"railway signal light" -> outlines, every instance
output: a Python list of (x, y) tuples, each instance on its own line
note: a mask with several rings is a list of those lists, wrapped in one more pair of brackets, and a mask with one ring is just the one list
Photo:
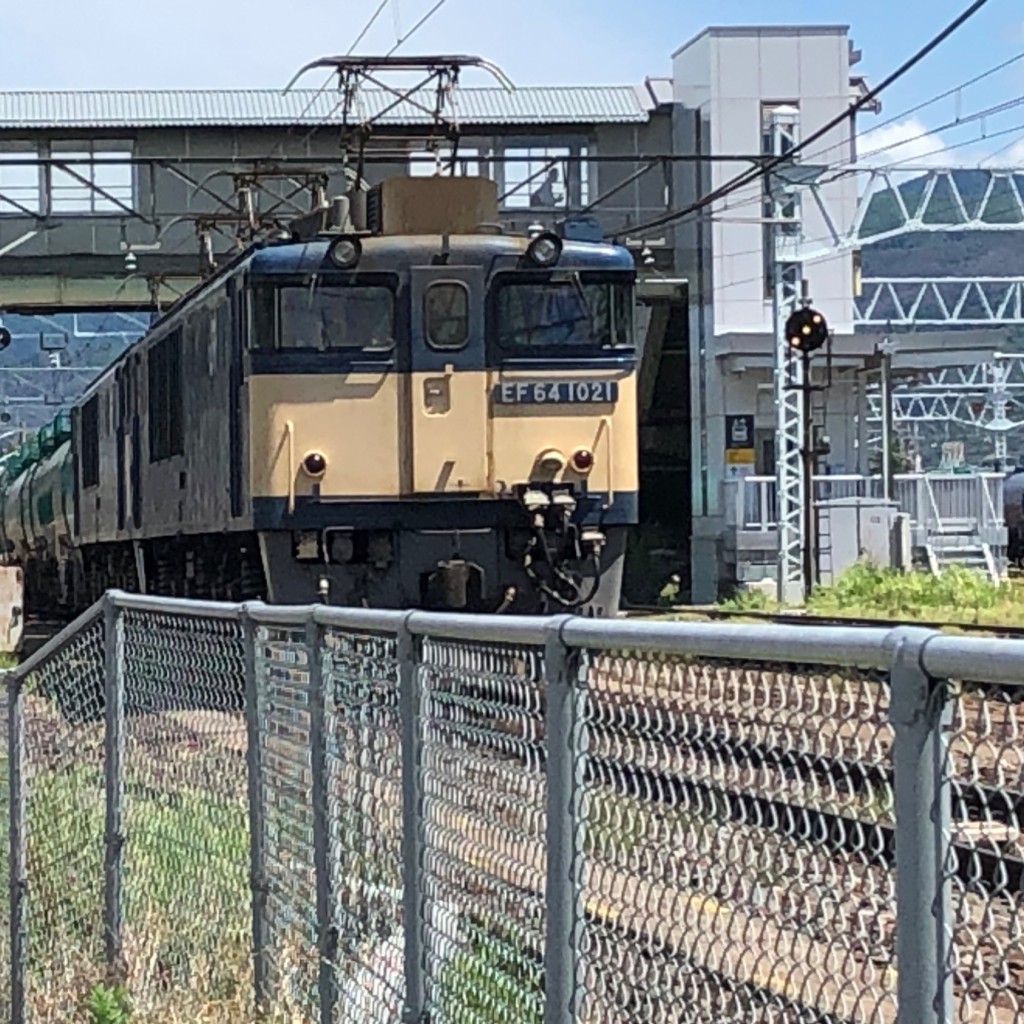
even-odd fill
[(824, 316), (814, 308), (806, 307), (797, 310), (786, 320), (785, 333), (788, 343), (795, 349), (803, 353), (811, 353), (823, 347), (828, 340), (829, 330)]

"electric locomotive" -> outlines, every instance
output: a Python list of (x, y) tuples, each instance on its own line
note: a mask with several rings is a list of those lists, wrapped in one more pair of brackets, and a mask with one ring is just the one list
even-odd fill
[[(637, 515), (636, 350), (634, 340), (635, 264), (625, 247), (543, 231), (527, 237), (506, 236), (497, 225), (497, 187), (488, 178), (392, 177), (367, 193), (336, 198), (277, 237), (252, 246), (181, 299), (93, 383), (71, 411), (72, 438), (62, 450), (72, 491), (67, 536), (32, 550), (47, 566), (39, 599), (83, 609), (109, 587), (166, 595), (295, 603), (533, 613), (560, 610), (612, 615), (618, 608), (626, 534)], [(28, 542), (5, 533), (8, 560), (24, 560)], [(9, 496), (24, 484), (24, 468), (4, 488)]]

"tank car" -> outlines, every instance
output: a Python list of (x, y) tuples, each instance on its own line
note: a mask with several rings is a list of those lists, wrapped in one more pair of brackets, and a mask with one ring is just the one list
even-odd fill
[(1007, 555), (1010, 562), (1019, 566), (1024, 566), (1024, 466), (1019, 465), (1005, 477), (1003, 487), (1003, 502), (1008, 544)]
[(70, 574), (72, 547), (71, 499), (72, 491), (71, 436), (70, 419), (67, 413), (62, 413), (7, 457), (0, 489), (0, 544), (8, 563), (24, 567), (24, 598), (27, 608), (40, 609), (69, 605), (73, 602)]
[[(305, 219), (286, 237), (252, 246), (180, 300), (95, 381), (72, 410), (72, 442), (49, 455), (72, 473), (71, 558), (62, 570), (57, 535), (38, 545), (12, 517), (9, 545), (19, 558), (47, 558), (46, 597), (84, 608), (109, 587), (168, 595), (375, 607), (534, 613), (565, 609), (597, 616), (618, 608), (626, 532), (637, 517), (636, 352), (634, 342), (635, 263), (625, 247), (546, 232), (516, 238), (497, 229), (497, 187), (488, 178), (390, 178), (370, 192), (366, 221), (345, 196)], [(24, 470), (5, 488), (3, 501), (21, 508)]]

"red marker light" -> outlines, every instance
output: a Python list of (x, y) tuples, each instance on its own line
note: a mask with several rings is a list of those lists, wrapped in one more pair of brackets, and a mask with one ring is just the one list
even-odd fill
[(574, 469), (578, 472), (582, 473), (586, 472), (592, 468), (594, 459), (593, 454), (589, 449), (579, 449), (572, 454), (571, 462)]
[(326, 471), (326, 459), (320, 452), (312, 452), (306, 456), (303, 463), (303, 467), (309, 476), (320, 476)]

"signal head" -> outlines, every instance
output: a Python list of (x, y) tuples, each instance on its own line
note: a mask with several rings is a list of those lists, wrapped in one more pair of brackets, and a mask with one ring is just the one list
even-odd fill
[(828, 340), (829, 332), (826, 320), (820, 312), (808, 307), (796, 310), (787, 320), (785, 326), (785, 335), (790, 346), (803, 353), (810, 353), (816, 351), (825, 345)]

